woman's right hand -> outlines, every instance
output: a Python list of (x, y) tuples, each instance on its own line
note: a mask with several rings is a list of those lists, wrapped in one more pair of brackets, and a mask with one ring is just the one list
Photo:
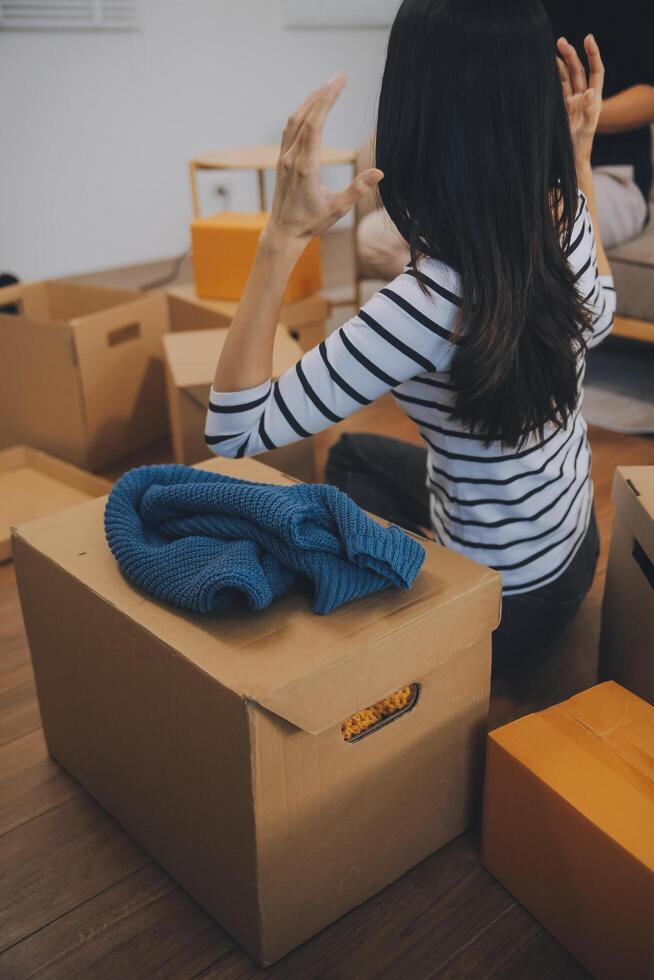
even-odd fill
[(558, 55), (557, 59), (577, 164), (584, 164), (589, 162), (601, 111), (604, 79), (604, 68), (598, 46), (593, 35), (589, 33), (584, 40), (584, 48), (588, 59), (589, 69), (589, 78), (575, 49), (563, 36), (557, 41)]
[(328, 114), (345, 85), (345, 76), (339, 74), (310, 95), (289, 120), (283, 136), (277, 168), (275, 189), (270, 218), (262, 238), (295, 243), (302, 247), (313, 237), (322, 234), (353, 208), (361, 197), (376, 187), (384, 175), (376, 168), (371, 168), (358, 175), (347, 189), (335, 193), (328, 190), (321, 182), (320, 159), (323, 127)]

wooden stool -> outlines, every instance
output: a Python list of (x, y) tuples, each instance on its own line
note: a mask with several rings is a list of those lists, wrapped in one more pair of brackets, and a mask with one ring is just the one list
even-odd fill
[[(201, 170), (256, 170), (258, 181), (260, 210), (267, 211), (266, 202), (265, 173), (276, 169), (279, 152), (279, 145), (262, 145), (256, 146), (210, 151), (200, 155), (189, 162), (189, 170), (194, 218), (200, 217), (200, 206), (197, 182), (197, 173)], [(352, 180), (357, 175), (357, 152), (353, 150), (323, 147), (321, 151), (321, 166), (347, 165), (352, 168)], [(356, 243), (358, 220), (356, 207), (353, 211), (353, 260), (352, 279), (354, 292), (352, 297), (342, 301), (343, 305), (353, 304), (358, 308), (360, 304), (356, 256)]]

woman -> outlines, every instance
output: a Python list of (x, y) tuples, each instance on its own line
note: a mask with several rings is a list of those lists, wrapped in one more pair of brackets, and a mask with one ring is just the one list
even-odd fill
[[(542, 649), (559, 635), (591, 585), (598, 551), (586, 427), (580, 408), (586, 350), (609, 333), (615, 302), (609, 266), (597, 232), (590, 155), (601, 104), (603, 65), (592, 35), (585, 40), (589, 80), (574, 49), (562, 38), (552, 51), (550, 28), (540, 0), (404, 0), (391, 31), (376, 128), (377, 167), (361, 173), (348, 189), (333, 195), (320, 185), (319, 152), (323, 123), (345, 80), (337, 76), (308, 98), (289, 120), (283, 138), (272, 214), (218, 365), (208, 413), (207, 442), (214, 451), (230, 456), (253, 454), (318, 432), (390, 390), (419, 428), (425, 449), (374, 436), (344, 436), (330, 454), (327, 476), (363, 506), (406, 527), (430, 526), (438, 541), (502, 572), (505, 609), (493, 642), (495, 669)], [(322, 234), (378, 184), (383, 204), (409, 246), (412, 260), (406, 270), (276, 383), (270, 383), (273, 339), (289, 274), (311, 236)]]

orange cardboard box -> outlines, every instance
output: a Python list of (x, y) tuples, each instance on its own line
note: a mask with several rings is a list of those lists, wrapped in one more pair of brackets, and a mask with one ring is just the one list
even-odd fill
[(31, 445), (85, 469), (98, 470), (165, 436), (167, 428), (162, 338), (168, 327), (165, 295), (68, 283), (61, 281), (39, 281), (0, 288), (0, 449), (17, 444)]
[(597, 980), (652, 980), (654, 973), (654, 707), (609, 680), (554, 707), (522, 718), (488, 735), (483, 831), (483, 864)]
[[(269, 964), (367, 898), (463, 831), (474, 817), (479, 800), (490, 681), (491, 634), (500, 616), (499, 574), (425, 539), (425, 564), (411, 591), (389, 589), (350, 603), (329, 616), (313, 615), (306, 590), (298, 586), (261, 613), (235, 607), (209, 616), (193, 615), (155, 601), (126, 582), (109, 551), (103, 534), (103, 499), (18, 527), (13, 539), (15, 564), (48, 750), (257, 961)], [(361, 737), (349, 739), (341, 724), (356, 712), (412, 684), (419, 695), (404, 712), (385, 719)], [(212, 460), (202, 467), (248, 480), (285, 484), (293, 481), (255, 460)]]
[[(233, 212), (223, 212), (212, 216), (195, 219), (191, 225), (192, 249), (194, 276), (197, 293), (201, 298), (239, 299), (243, 292), (255, 255), (259, 236), (268, 219), (268, 212), (241, 213)], [(319, 238), (314, 238), (308, 245), (293, 270), (285, 296), (285, 302), (289, 303), (311, 295), (322, 287), (322, 271)]]
[(602, 679), (614, 679), (654, 705), (654, 466), (618, 467), (613, 484), (613, 499), (616, 507), (603, 603), (600, 648), (600, 675)]

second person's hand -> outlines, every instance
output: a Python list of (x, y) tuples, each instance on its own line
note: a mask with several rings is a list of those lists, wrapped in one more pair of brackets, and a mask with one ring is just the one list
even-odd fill
[(602, 107), (602, 95), (604, 80), (604, 69), (598, 45), (593, 35), (589, 33), (584, 40), (584, 47), (589, 66), (589, 74), (588, 79), (583, 65), (574, 47), (563, 37), (558, 40), (557, 45), (559, 56), (557, 60), (577, 163), (585, 163), (589, 161)]
[(351, 210), (358, 200), (377, 186), (384, 174), (374, 167), (358, 175), (347, 188), (339, 192), (331, 192), (321, 182), (320, 155), (324, 122), (329, 112), (345, 85), (346, 79), (343, 74), (335, 76), (309, 96), (289, 119), (284, 132), (276, 172), (276, 183), (270, 218), (262, 236), (264, 243), (287, 244), (304, 247), (311, 238), (325, 232), (337, 221)]

